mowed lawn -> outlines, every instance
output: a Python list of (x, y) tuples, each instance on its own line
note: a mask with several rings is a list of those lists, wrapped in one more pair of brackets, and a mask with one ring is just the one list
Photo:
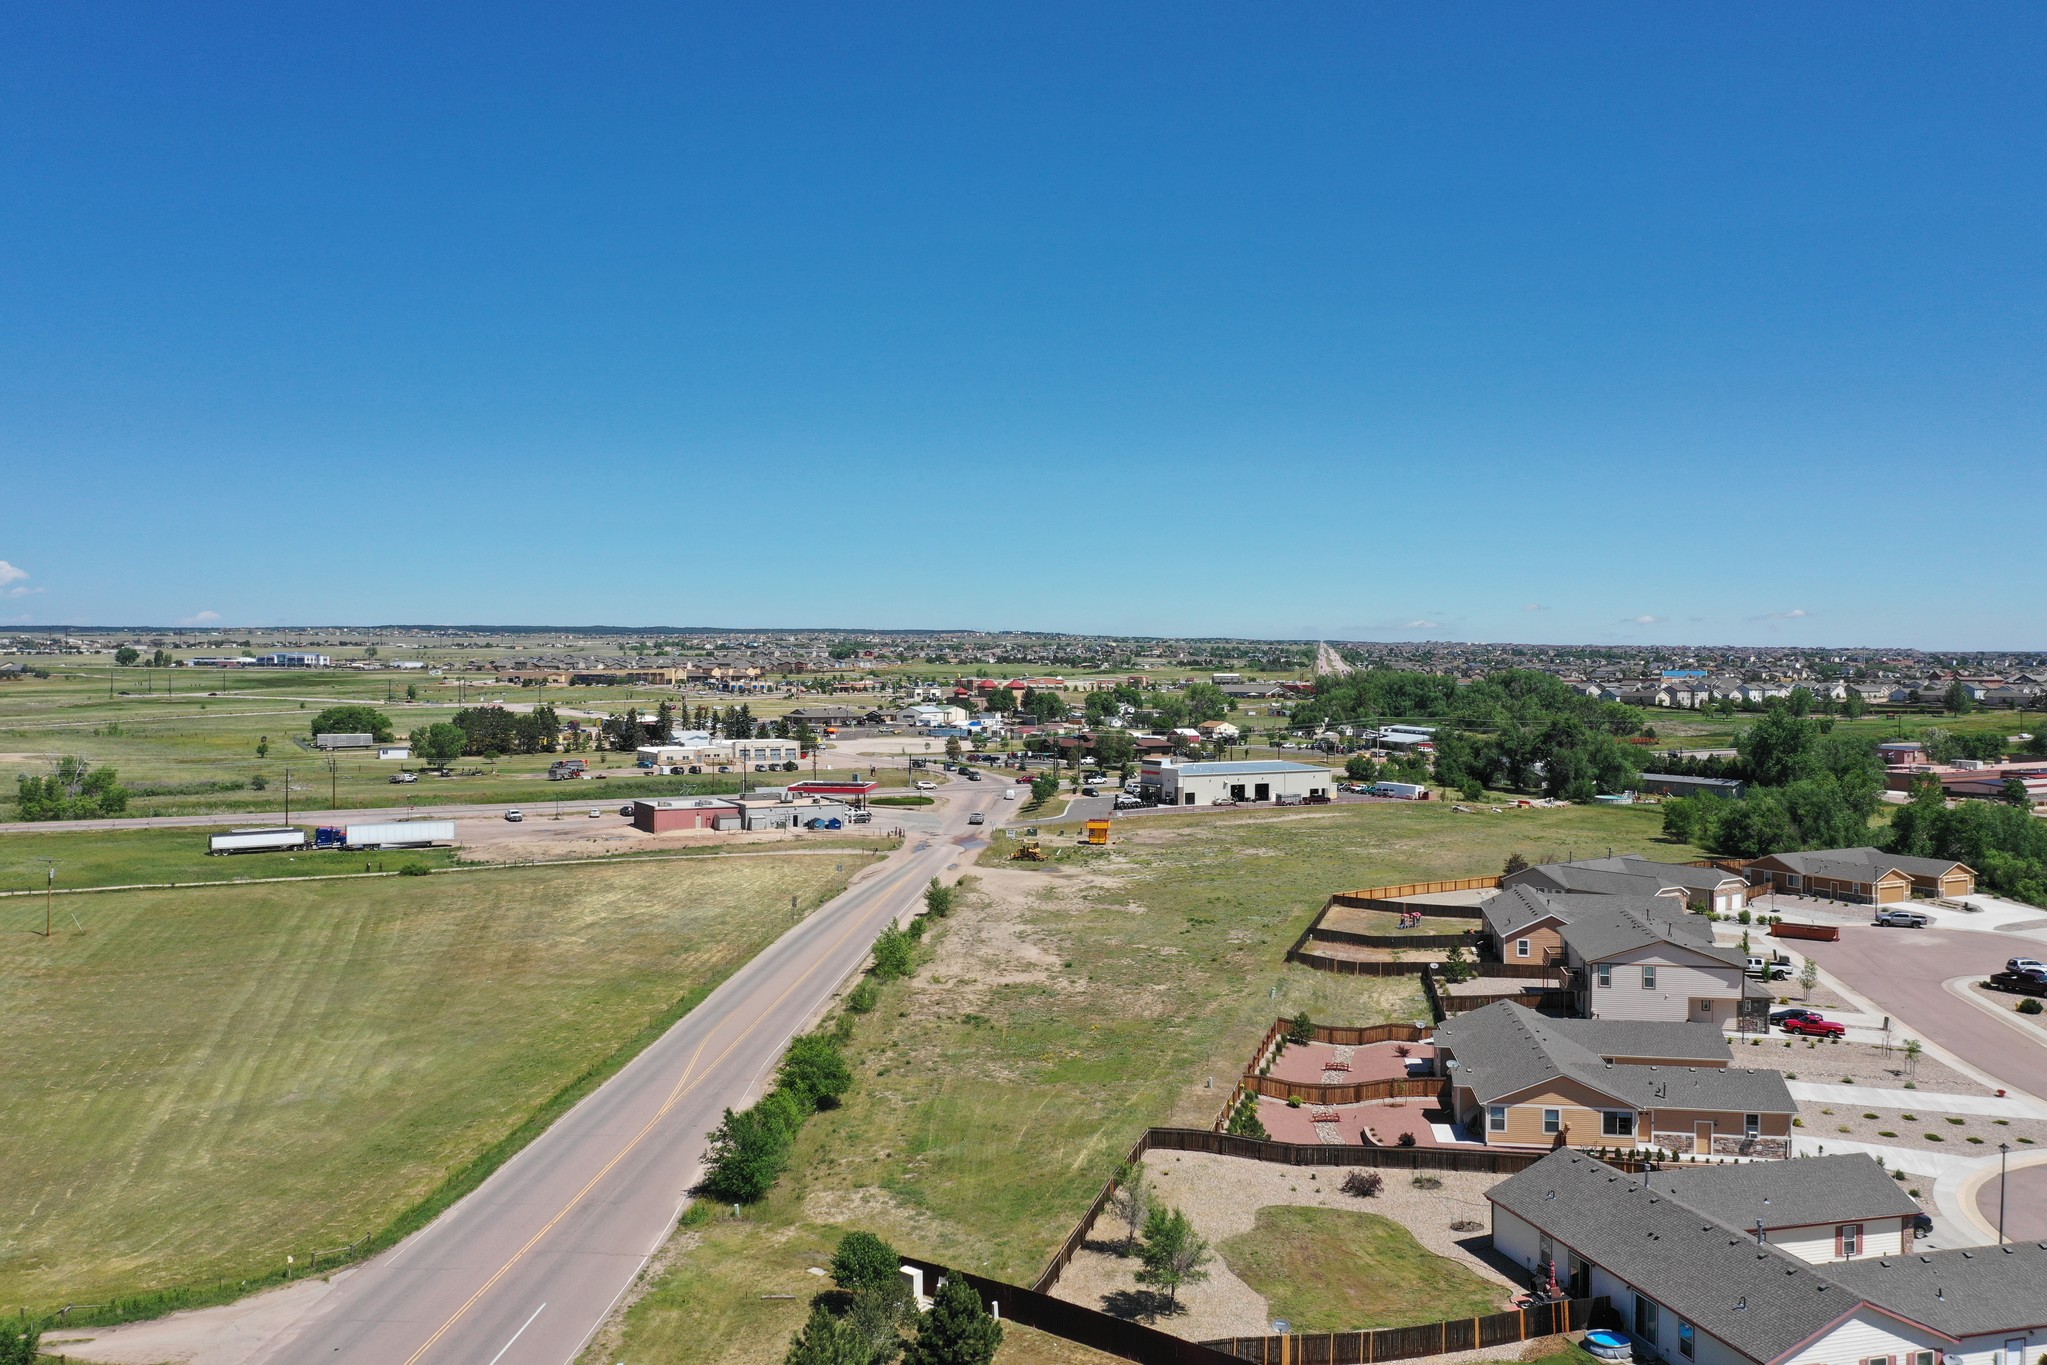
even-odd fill
[(1254, 1228), (1222, 1243), (1217, 1249), (1228, 1268), (1269, 1302), (1274, 1317), (1290, 1322), (1296, 1332), (1344, 1332), (1490, 1314), (1507, 1307), (1508, 1292), (1462, 1266), (1425, 1249), (1404, 1226), (1385, 1217), (1361, 1211), (1303, 1207), (1269, 1206), (1258, 1209)]
[[(217, 882), (362, 873), (366, 864), (392, 872), (408, 863), (447, 868), (458, 859), (450, 847), (361, 853), (310, 850), (213, 856), (208, 853), (209, 836), (237, 827), (226, 823), (214, 828), (171, 828), (81, 832), (47, 832), (17, 827), (0, 832), (0, 892), (44, 889), (48, 872), (44, 859), (55, 860), (57, 889), (174, 883)], [(41, 897), (0, 899), (0, 929), (17, 927), (33, 900), (33, 919), (39, 928), (43, 919)], [(104, 900), (65, 900), (64, 905), (88, 918), (87, 908)]]
[(823, 1265), (842, 1232), (864, 1228), (938, 1261), (1028, 1285), (1145, 1126), (1207, 1126), (1274, 1015), (1303, 1009), (1322, 1022), (1359, 1023), (1427, 1018), (1415, 979), (1336, 976), (1284, 964), (1285, 951), (1332, 891), (1418, 879), (1498, 873), (1508, 853), (1636, 851), (1677, 861), (1694, 850), (1661, 843), (1654, 809), (1587, 807), (1462, 816), (1442, 806), (1391, 804), (1121, 821), (1109, 850), (1062, 849), (1047, 865), (997, 861), (1013, 843), (998, 837), (956, 914), (929, 935), (928, 959), (913, 979), (884, 989), (879, 1008), (859, 1021), (850, 1050), (858, 1080), (843, 1109), (813, 1118), (798, 1137), (792, 1171), (759, 1207), (690, 1230), (671, 1267), (629, 1313), (623, 1333), (593, 1346), (589, 1361), (685, 1359), (733, 1364), (778, 1361), (819, 1284), (807, 1267)]
[(680, 1001), (698, 998), (787, 927), (791, 896), (811, 907), (867, 861), (850, 851), (843, 861), (807, 857), (601, 864), (403, 878), (111, 893), (83, 898), (85, 933), (67, 923), (47, 942), (10, 920), (0, 938), (0, 1006), (9, 1040), (1, 1059), (0, 1305), (39, 1308), (268, 1273), (290, 1256), (339, 1247), (378, 1229), (529, 1118), (569, 1081), (603, 1063)]

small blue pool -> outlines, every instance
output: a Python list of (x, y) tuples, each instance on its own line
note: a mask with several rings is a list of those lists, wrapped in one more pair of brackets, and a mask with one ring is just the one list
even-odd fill
[(1626, 1334), (1602, 1329), (1587, 1332), (1583, 1342), (1586, 1350), (1599, 1359), (1611, 1361), (1630, 1361), (1632, 1357), (1631, 1340)]

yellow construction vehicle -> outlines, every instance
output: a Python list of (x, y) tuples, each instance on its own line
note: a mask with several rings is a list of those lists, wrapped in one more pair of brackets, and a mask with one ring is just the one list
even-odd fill
[(1032, 841), (1024, 844), (1010, 855), (1010, 861), (1023, 861), (1042, 862), (1047, 859), (1038, 841)]

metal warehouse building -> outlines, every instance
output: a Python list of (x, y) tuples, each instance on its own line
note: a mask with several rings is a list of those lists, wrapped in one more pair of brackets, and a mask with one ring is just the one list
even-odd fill
[(1328, 797), (1335, 778), (1330, 769), (1319, 766), (1279, 760), (1176, 762), (1170, 759), (1147, 760), (1141, 771), (1140, 786), (1153, 791), (1161, 805), (1204, 806), (1222, 801), (1259, 802), (1285, 798)]

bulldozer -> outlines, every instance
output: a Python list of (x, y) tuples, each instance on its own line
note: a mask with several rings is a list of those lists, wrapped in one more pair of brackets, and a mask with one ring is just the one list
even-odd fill
[(1039, 842), (1034, 840), (1022, 845), (1009, 856), (1011, 861), (1021, 861), (1042, 862), (1047, 860)]

